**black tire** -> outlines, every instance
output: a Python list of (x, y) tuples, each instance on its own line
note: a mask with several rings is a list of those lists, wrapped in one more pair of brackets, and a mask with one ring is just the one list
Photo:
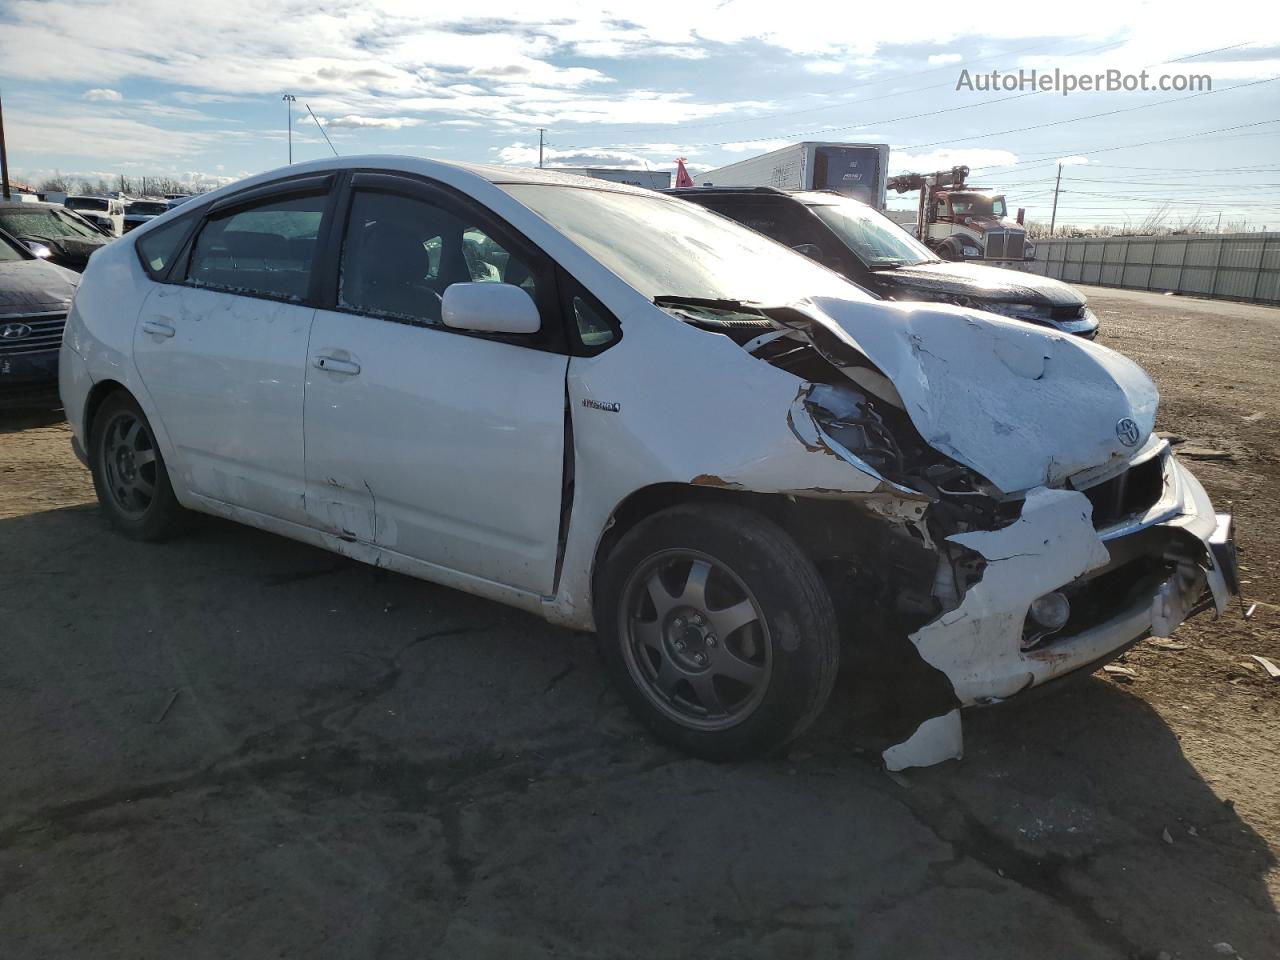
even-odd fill
[(694, 755), (716, 761), (743, 759), (773, 753), (800, 734), (817, 716), (828, 699), (839, 667), (838, 624), (829, 592), (813, 563), (785, 531), (756, 511), (718, 504), (676, 506), (647, 518), (624, 535), (606, 558), (597, 584), (596, 621), (600, 653), (610, 677), (633, 712), (659, 738)]
[(107, 397), (95, 413), (90, 429), (88, 456), (95, 489), (103, 514), (116, 529), (130, 538), (143, 541), (165, 540), (185, 530), (188, 515), (174, 495), (161, 452), (147, 418), (133, 397), (121, 389)]
[(961, 250), (955, 245), (949, 241), (945, 241), (937, 247), (935, 251), (940, 258), (946, 261), (958, 261), (963, 260), (963, 255)]

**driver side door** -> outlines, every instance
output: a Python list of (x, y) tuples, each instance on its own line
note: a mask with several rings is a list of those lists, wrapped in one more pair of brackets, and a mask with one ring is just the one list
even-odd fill
[[(553, 593), (564, 481), (567, 353), (551, 261), (472, 201), (413, 178), (358, 172), (352, 180), (329, 306), (317, 310), (311, 332), (305, 394), (306, 503), (313, 525), (341, 538), (368, 543), (434, 566), (541, 595)], [(543, 328), (533, 335), (481, 334), (445, 327), (441, 317), (442, 296), (451, 283), (508, 283), (523, 289), (537, 305)]]

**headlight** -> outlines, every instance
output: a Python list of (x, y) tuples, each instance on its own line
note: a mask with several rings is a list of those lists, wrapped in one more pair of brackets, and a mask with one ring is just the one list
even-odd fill
[(53, 256), (53, 252), (49, 247), (42, 243), (28, 240), (23, 242), (32, 254), (39, 258), (48, 259)]
[(981, 249), (975, 246), (966, 246), (968, 245), (962, 247), (962, 251), (965, 256), (977, 257), (981, 255)]
[(1032, 304), (1022, 303), (987, 303), (978, 305), (978, 309), (1009, 317), (1038, 317), (1046, 313), (1046, 308)]

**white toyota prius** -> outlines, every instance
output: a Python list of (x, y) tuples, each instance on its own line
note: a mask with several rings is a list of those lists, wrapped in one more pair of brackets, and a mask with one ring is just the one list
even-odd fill
[(62, 400), (106, 517), (126, 536), (156, 540), (177, 532), (188, 510), (218, 515), (538, 613), (554, 622), (597, 633), (602, 657), (626, 701), (656, 734), (700, 756), (732, 759), (772, 750), (798, 735), (828, 699), (842, 655), (883, 677), (906, 724), (883, 751), (891, 769), (960, 755), (960, 707), (997, 701), (1111, 658), (1147, 634), (1166, 635), (1198, 610), (1221, 610), (1238, 588), (1230, 523), (1153, 429), (1159, 395), (1138, 366), (1104, 347), (965, 308), (881, 301), (809, 259), (691, 203), (626, 186), (541, 171), (361, 156), (291, 166), (198, 197), (93, 255), (68, 318), (59, 365)]

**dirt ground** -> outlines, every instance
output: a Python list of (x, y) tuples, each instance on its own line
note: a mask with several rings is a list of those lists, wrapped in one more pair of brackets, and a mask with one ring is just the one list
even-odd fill
[(1099, 674), (1038, 697), (966, 715), (966, 759), (892, 777), (850, 745), (838, 702), (785, 759), (715, 767), (649, 741), (605, 684), (590, 639), (466, 595), (360, 566), (311, 548), (211, 519), (185, 539), (160, 546), (134, 544), (108, 532), (57, 417), (0, 417), (0, 958), (774, 957), (1188, 958), (1280, 956), (1280, 688), (1248, 656), (1280, 657), (1280, 417), (1280, 310), (1089, 288), (1106, 343), (1141, 361), (1162, 387), (1161, 428), (1231, 457), (1192, 464), (1221, 508), (1236, 511), (1251, 621), (1199, 619), (1178, 630), (1179, 650), (1143, 643), (1124, 658), (1135, 675)]

